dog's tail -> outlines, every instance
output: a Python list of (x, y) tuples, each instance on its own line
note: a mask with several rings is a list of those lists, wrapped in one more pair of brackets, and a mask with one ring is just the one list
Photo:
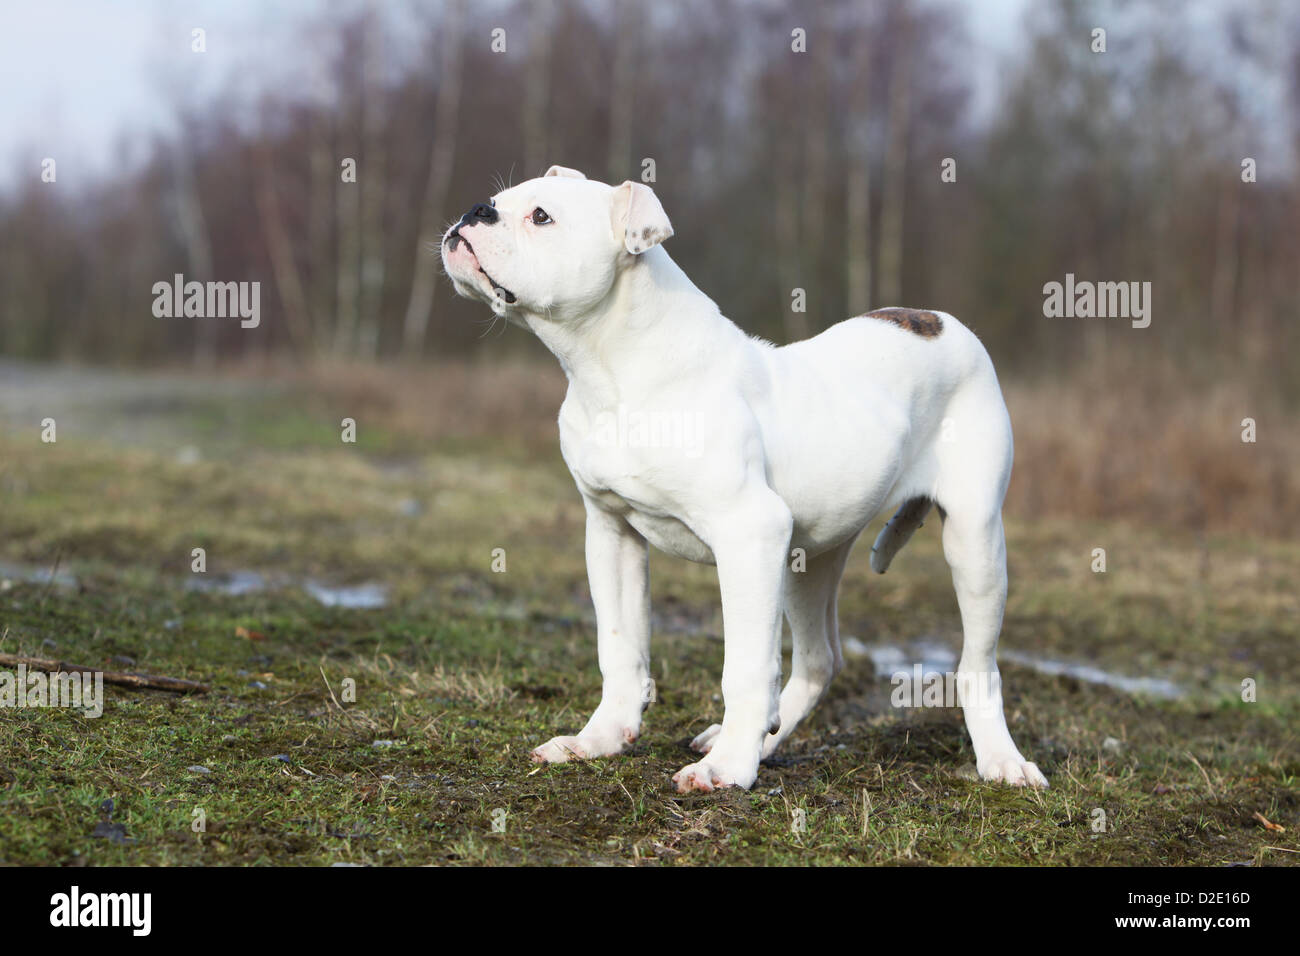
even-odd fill
[[(870, 558), (870, 563), (873, 570), (882, 574), (887, 570), (893, 558), (906, 543), (917, 529), (921, 527), (934, 502), (929, 497), (917, 497), (905, 501), (894, 515), (885, 525), (874, 542)], [(945, 515), (940, 507), (940, 516)]]

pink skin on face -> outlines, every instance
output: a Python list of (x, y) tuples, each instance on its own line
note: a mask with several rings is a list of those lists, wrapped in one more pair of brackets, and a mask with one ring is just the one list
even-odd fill
[(451, 243), (444, 241), (444, 260), (448, 271), (461, 281), (478, 287), (493, 297), (503, 297), (508, 304), (515, 301), (514, 296), (502, 287), (498, 286), (491, 276), (486, 272), (472, 248), (474, 224), (469, 224), (460, 228), (458, 236), (460, 241), (454, 243), (454, 248), (450, 248)]
[(469, 244), (462, 233), (462, 241), (456, 244), (454, 249), (446, 254), (446, 259), (448, 263), (462, 268), (471, 273), (476, 272), (480, 268), (479, 263)]

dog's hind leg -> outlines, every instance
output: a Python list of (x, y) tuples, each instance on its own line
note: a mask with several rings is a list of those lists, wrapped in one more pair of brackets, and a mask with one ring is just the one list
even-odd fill
[[(781, 694), (779, 703), (780, 725), (776, 732), (768, 735), (764, 742), (762, 756), (768, 758), (812, 710), (842, 666), (842, 656), (839, 639), (836, 603), (836, 593), (855, 537), (836, 548), (810, 559), (804, 571), (791, 571), (786, 580), (783, 596), (785, 613), (791, 627), (793, 648), (791, 674)], [(722, 726), (715, 723), (691, 742), (693, 749), (707, 754)]]
[(780, 727), (764, 741), (763, 758), (771, 756), (780, 745), (811, 712), (843, 665), (838, 627), (837, 598), (838, 587), (850, 552), (857, 535), (841, 545), (810, 560), (806, 572), (789, 574), (785, 591), (785, 611), (792, 631), (792, 656), (791, 675), (780, 697)]
[(982, 779), (1046, 788), (1047, 780), (1035, 764), (1024, 759), (1013, 740), (1006, 724), (996, 652), (1007, 595), (1006, 548), (1000, 510), (1011, 466), (1011, 433), (1005, 412), (985, 401), (979, 414), (964, 416), (960, 439), (940, 446), (941, 472), (936, 499), (946, 513), (942, 538), (944, 555), (951, 569), (963, 627), (963, 646), (957, 673), (958, 696), (975, 753), (977, 769)]
[(996, 649), (1005, 604), (1007, 584), (1004, 537), (1000, 516), (974, 518), (950, 511), (943, 532), (944, 554), (950, 565), (961, 614), (964, 637), (957, 675), (957, 691), (976, 757), (977, 770), (983, 779), (1004, 781), (1016, 785), (1047, 786), (1047, 780), (1034, 763), (1026, 761), (1011, 738), (1005, 719)]

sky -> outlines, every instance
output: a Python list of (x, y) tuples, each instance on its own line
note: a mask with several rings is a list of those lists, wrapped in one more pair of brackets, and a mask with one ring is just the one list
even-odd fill
[[(363, 0), (0, 0), (0, 191), (10, 190), (26, 176), (38, 176), (43, 157), (56, 158), (60, 183), (72, 185), (130, 170), (145, 159), (151, 137), (171, 134), (178, 104), (199, 103), (219, 93), (255, 103), (259, 90), (289, 86), (310, 97), (316, 78), (309, 74), (313, 57), (293, 55), (312, 44), (311, 23), (327, 16), (343, 16), (364, 6)], [(971, 45), (968, 65), (974, 86), (971, 118), (978, 123), (994, 109), (1000, 82), (1012, 67), (1024, 34), (1022, 22), (1032, 0), (972, 0), (963, 4)], [(398, 23), (420, 0), (370, 0)], [(206, 30), (206, 53), (193, 53), (191, 31), (198, 26)], [(1209, 35), (1204, 63), (1224, 62), (1212, 46), (1222, 38)], [(1213, 0), (1193, 0), (1181, 9), (1191, 14), (1214, 7)], [(1277, 102), (1271, 94), (1247, 99), (1266, 112)], [(400, 28), (392, 31), (396, 43), (404, 36)]]
[[(76, 184), (80, 178), (109, 176), (140, 161), (152, 136), (173, 134), (177, 103), (199, 102), (220, 92), (252, 97), (263, 84), (310, 83), (310, 78), (294, 74), (306, 58), (295, 60), (292, 50), (306, 42), (304, 23), (330, 9), (346, 12), (358, 3), (313, 0), (67, 0), (0, 0), (0, 131), (0, 189), (9, 189), (47, 156), (57, 159), (59, 182)], [(192, 51), (192, 29), (205, 29), (206, 53)]]

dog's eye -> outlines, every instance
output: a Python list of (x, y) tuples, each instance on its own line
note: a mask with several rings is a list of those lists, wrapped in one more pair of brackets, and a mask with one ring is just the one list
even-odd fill
[(542, 208), (538, 207), (533, 210), (530, 218), (535, 225), (544, 225), (553, 222), (550, 216)]

